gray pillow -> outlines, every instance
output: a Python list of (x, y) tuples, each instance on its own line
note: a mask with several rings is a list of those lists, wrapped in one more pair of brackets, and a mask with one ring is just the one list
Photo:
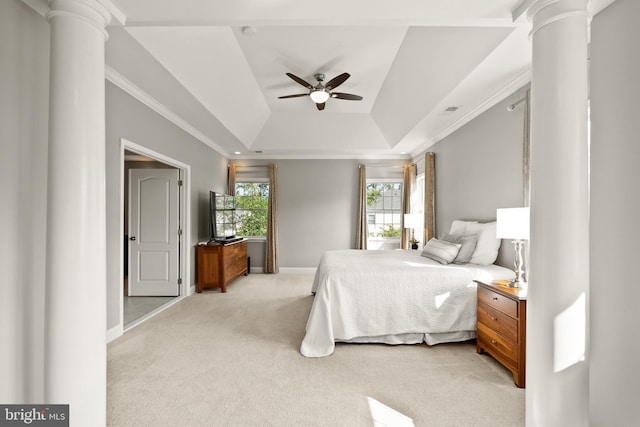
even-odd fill
[(422, 256), (432, 259), (442, 264), (450, 264), (456, 257), (461, 247), (461, 244), (452, 243), (447, 241), (432, 238), (427, 243), (421, 253)]
[(460, 250), (457, 255), (453, 261), (453, 263), (458, 264), (464, 264), (469, 263), (472, 257), (478, 241), (478, 236), (474, 234), (465, 236), (461, 235), (454, 235), (446, 233), (442, 236), (442, 240), (447, 241), (453, 243), (461, 244)]

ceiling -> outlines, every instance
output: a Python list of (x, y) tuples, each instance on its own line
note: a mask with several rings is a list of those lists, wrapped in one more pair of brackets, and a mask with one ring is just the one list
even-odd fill
[[(512, 18), (523, 0), (405, 0), (394, 2), (379, 0), (329, 0), (319, 3), (297, 0), (105, 0), (121, 12), (109, 29), (107, 48), (107, 79), (135, 94), (196, 137), (230, 158), (280, 157), (291, 158), (407, 157), (416, 155), (529, 82), (531, 57), (530, 26), (525, 17)], [(363, 96), (363, 101), (329, 99), (324, 110), (319, 112), (308, 96), (281, 100), (279, 96), (308, 92), (305, 88), (286, 76), (287, 71), (315, 85), (314, 73), (324, 73), (327, 80), (347, 71), (351, 76), (336, 90)], [(596, 0), (590, 6), (597, 11), (613, 0)]]

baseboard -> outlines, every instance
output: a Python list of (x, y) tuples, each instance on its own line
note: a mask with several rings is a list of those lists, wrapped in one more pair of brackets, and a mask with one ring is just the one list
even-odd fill
[(281, 267), (279, 270), (280, 273), (285, 274), (315, 274), (317, 268), (313, 267)]
[(107, 344), (123, 335), (123, 329), (120, 324), (106, 331), (106, 340)]

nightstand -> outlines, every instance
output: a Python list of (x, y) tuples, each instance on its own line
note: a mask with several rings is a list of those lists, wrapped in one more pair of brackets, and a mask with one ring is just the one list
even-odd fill
[(516, 386), (520, 388), (525, 387), (526, 343), (526, 303), (527, 293), (525, 288), (511, 288), (493, 283), (489, 284), (477, 281), (477, 353), (486, 353), (490, 355), (512, 372)]

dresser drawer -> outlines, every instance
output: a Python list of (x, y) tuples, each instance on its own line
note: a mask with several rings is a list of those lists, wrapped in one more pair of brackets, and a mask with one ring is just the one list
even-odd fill
[(515, 343), (511, 342), (500, 335), (483, 324), (479, 323), (477, 326), (477, 335), (478, 345), (491, 354), (497, 359), (507, 364), (517, 368), (518, 367), (517, 346)]
[(483, 287), (478, 287), (477, 291), (478, 301), (483, 302), (489, 306), (498, 310), (512, 317), (517, 318), (518, 316), (518, 302)]
[(518, 320), (506, 315), (500, 311), (496, 310), (479, 301), (477, 311), (477, 318), (478, 322), (486, 326), (490, 329), (496, 332), (509, 341), (514, 343), (518, 343)]

